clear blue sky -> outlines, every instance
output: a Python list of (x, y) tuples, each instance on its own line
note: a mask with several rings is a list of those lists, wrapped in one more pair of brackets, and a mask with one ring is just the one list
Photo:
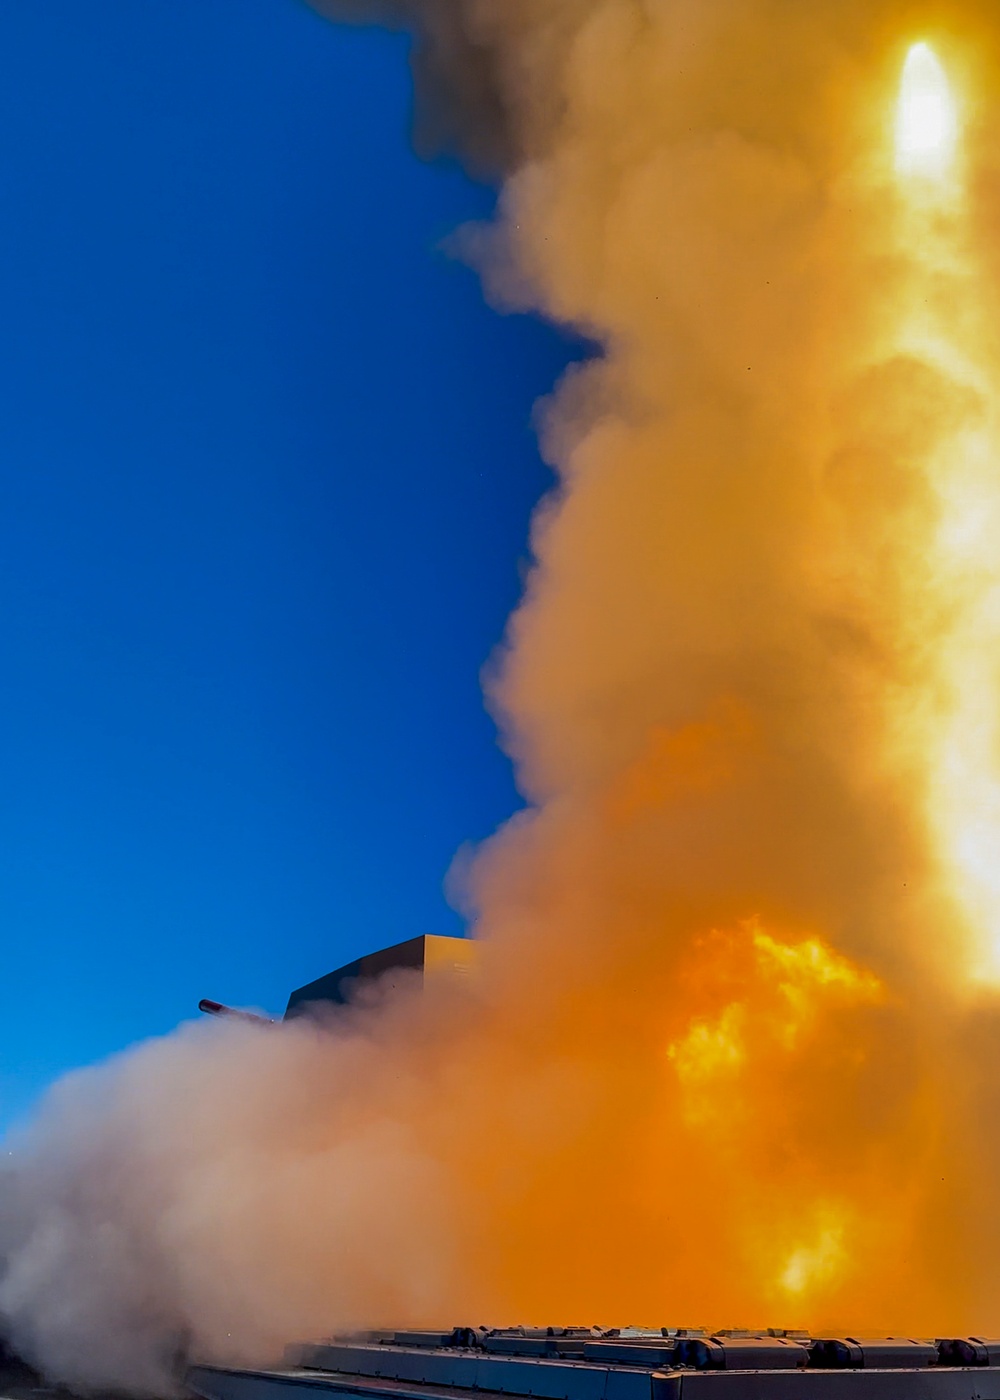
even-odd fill
[(370, 948), (424, 931), (460, 931), (441, 884), (455, 847), (489, 832), (518, 801), (479, 694), (478, 672), (516, 599), (531, 507), (548, 483), (529, 425), (532, 404), (580, 349), (531, 318), (498, 316), (483, 305), (475, 277), (436, 250), (453, 225), (488, 213), (494, 196), (445, 163), (425, 167), (408, 150), (410, 90), (403, 37), (331, 27), (296, 0), (4, 0), (0, 12), (0, 930), (2, 941), (0, 1125), (18, 1117), (54, 1076), (191, 1016), (201, 995), (281, 1010), (289, 989)]

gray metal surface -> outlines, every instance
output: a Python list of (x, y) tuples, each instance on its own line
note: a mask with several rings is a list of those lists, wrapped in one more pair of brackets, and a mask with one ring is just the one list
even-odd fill
[(690, 1371), (662, 1376), (654, 1390), (655, 1400), (1000, 1400), (1000, 1368), (939, 1368), (914, 1370), (807, 1370), (758, 1372)]
[(319, 1372), (250, 1370), (197, 1366), (190, 1369), (186, 1377), (186, 1387), (188, 1391), (207, 1400), (319, 1400), (332, 1395), (352, 1395), (374, 1400), (483, 1400), (474, 1392), (403, 1384), (371, 1378), (342, 1376)]
[[(312, 1400), (318, 1390), (325, 1395), (352, 1395), (374, 1400), (482, 1400), (483, 1394), (541, 1397), (545, 1400), (1000, 1400), (1000, 1367), (902, 1369), (718, 1371), (655, 1371), (496, 1358), (473, 1360), (473, 1367), (427, 1368), (421, 1381), (405, 1364), (388, 1367), (394, 1374), (362, 1373), (323, 1369), (321, 1365), (277, 1371), (256, 1371), (194, 1366), (186, 1378), (189, 1389), (204, 1400)], [(328, 1348), (327, 1362), (334, 1362), (333, 1348)]]
[[(546, 1365), (535, 1388), (528, 1388), (531, 1379), (522, 1367), (519, 1373), (508, 1373), (501, 1377), (487, 1373), (490, 1381), (505, 1380), (511, 1388), (500, 1390), (494, 1384), (481, 1388), (453, 1387), (379, 1377), (304, 1369), (281, 1371), (255, 1371), (193, 1366), (186, 1379), (188, 1389), (205, 1400), (305, 1400), (320, 1391), (327, 1395), (353, 1395), (375, 1400), (481, 1400), (484, 1393), (545, 1397), (549, 1400), (616, 1400), (616, 1388), (604, 1389), (607, 1374), (599, 1369), (584, 1377), (553, 1376)], [(637, 1372), (632, 1375), (631, 1400), (653, 1400), (652, 1372)]]
[(289, 1349), (287, 1360), (312, 1371), (321, 1370), (361, 1376), (511, 1395), (543, 1397), (547, 1400), (650, 1400), (650, 1371), (624, 1366), (612, 1366), (558, 1359), (502, 1356), (475, 1350), (423, 1350), (391, 1345), (331, 1343), (301, 1345)]

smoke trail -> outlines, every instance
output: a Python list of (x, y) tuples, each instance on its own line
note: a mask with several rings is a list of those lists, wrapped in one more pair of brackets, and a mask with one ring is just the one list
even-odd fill
[[(561, 481), (534, 521), (535, 567), (487, 686), (530, 806), (480, 851), (461, 879), (484, 959), (477, 985), (419, 997), (405, 989), (317, 1028), (193, 1028), (60, 1086), (8, 1168), (0, 1304), (15, 1342), (56, 1376), (79, 1383), (161, 1387), (181, 1341), (206, 1359), (268, 1359), (290, 1338), (362, 1324), (526, 1319), (851, 1325), (917, 1332), (998, 1330), (997, 1072), (1000, 911), (997, 721), (1000, 675), (997, 173), (991, 150), (1000, 24), (985, 3), (891, 0), (450, 0), (357, 4), (327, 11), (413, 27), (423, 145), (450, 144), (504, 179), (497, 223), (464, 236), (494, 298), (585, 329), (605, 353), (561, 383), (546, 411), (542, 444)], [(931, 43), (954, 87), (955, 151), (926, 159), (924, 127), (900, 129), (899, 84), (908, 50)]]

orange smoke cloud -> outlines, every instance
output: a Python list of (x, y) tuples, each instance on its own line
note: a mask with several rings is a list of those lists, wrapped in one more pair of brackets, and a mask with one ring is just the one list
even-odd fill
[(561, 480), (534, 520), (535, 567), (487, 689), (530, 805), (479, 851), (461, 882), (483, 955), (475, 986), (395, 994), (315, 1027), (191, 1029), (60, 1087), (11, 1166), (0, 1304), (16, 1342), (60, 1378), (154, 1386), (178, 1337), (207, 1359), (267, 1359), (291, 1338), (365, 1324), (535, 1320), (886, 1327), (909, 1335), (997, 1331), (1000, 912), (1000, 326), (995, 100), (1000, 19), (979, 0), (719, 0), (441, 0), (372, 7), (358, 0), (351, 12), (416, 25), (425, 139), (457, 141), (470, 160), (505, 173), (497, 224), (462, 235), (493, 297), (586, 329), (605, 353), (559, 385), (544, 414), (543, 445)]

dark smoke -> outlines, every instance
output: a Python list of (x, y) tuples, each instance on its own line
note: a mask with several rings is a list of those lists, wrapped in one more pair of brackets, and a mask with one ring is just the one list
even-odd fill
[[(306, 0), (318, 12), (335, 21), (382, 25), (407, 31), (413, 36), (412, 63), (416, 92), (414, 142), (419, 153), (427, 158), (443, 153), (458, 154), (474, 174), (495, 179), (508, 174), (542, 146), (561, 109), (557, 72), (559, 60), (581, 19), (592, 6), (589, 0), (456, 0)], [(513, 42), (519, 35), (530, 40), (530, 72), (521, 67), (527, 53)]]

